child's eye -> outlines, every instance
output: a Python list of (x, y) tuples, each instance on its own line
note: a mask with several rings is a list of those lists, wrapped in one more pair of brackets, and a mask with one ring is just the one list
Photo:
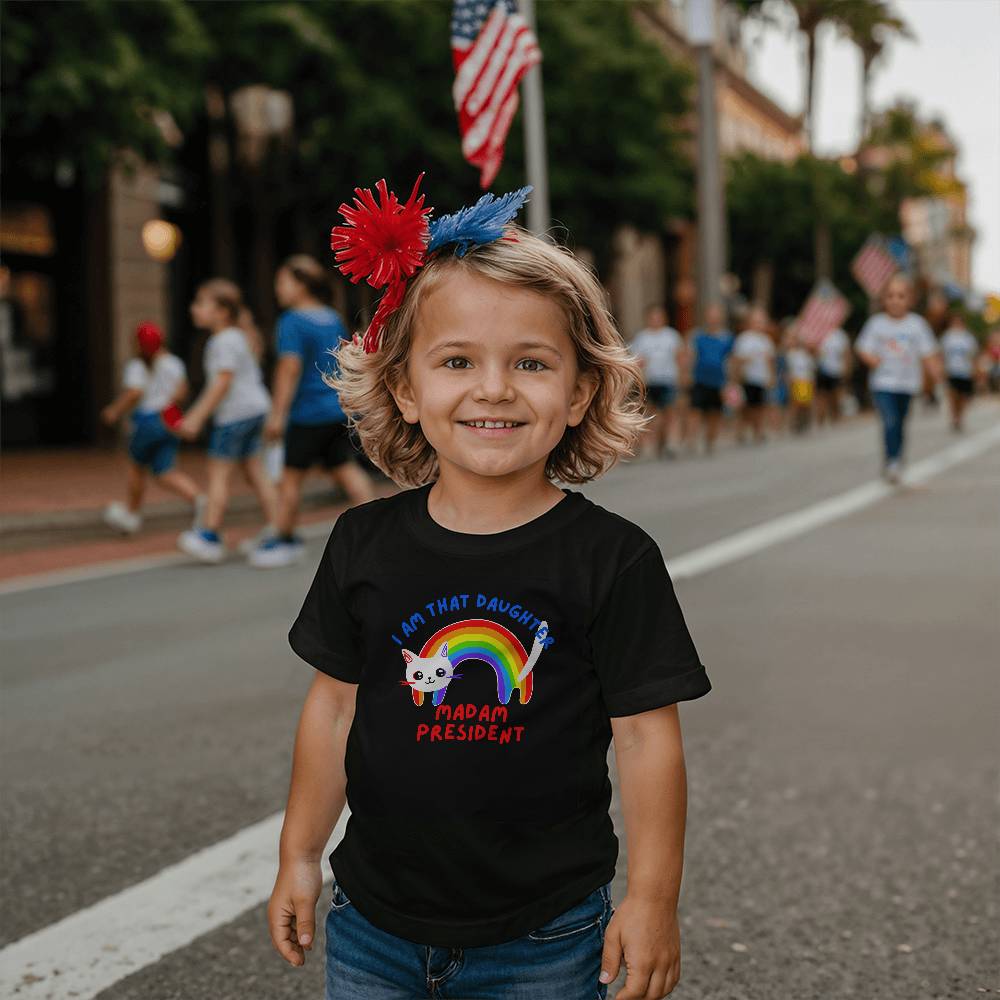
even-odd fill
[(538, 359), (531, 358), (521, 359), (518, 363), (517, 367), (524, 365), (531, 366), (521, 369), (526, 371), (537, 372), (545, 370), (549, 367)]
[(471, 365), (468, 359), (463, 357), (453, 357), (448, 359), (444, 362), (444, 366), (456, 370), (463, 370)]

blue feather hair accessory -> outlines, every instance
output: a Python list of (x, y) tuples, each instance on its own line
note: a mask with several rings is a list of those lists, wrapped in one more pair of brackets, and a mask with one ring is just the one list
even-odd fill
[(510, 192), (498, 198), (491, 194), (485, 194), (474, 204), (449, 215), (443, 216), (430, 224), (430, 238), (427, 247), (428, 255), (449, 244), (456, 244), (455, 254), (461, 258), (473, 247), (496, 241), (503, 235), (504, 228), (522, 208), (533, 188), (526, 186), (516, 191)]

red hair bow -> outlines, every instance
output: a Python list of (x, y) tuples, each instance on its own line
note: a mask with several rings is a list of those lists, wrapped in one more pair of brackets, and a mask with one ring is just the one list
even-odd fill
[(424, 197), (417, 193), (424, 175), (420, 173), (406, 203), (401, 205), (395, 193), (388, 191), (385, 178), (377, 182), (378, 203), (370, 188), (355, 188), (354, 206), (343, 203), (339, 209), (347, 224), (334, 227), (331, 233), (331, 246), (339, 269), (355, 284), (364, 278), (371, 287), (386, 289), (364, 337), (363, 346), (367, 354), (378, 350), (382, 328), (387, 318), (402, 302), (408, 281), (425, 262), (429, 231), (428, 218), (432, 209), (423, 207)]

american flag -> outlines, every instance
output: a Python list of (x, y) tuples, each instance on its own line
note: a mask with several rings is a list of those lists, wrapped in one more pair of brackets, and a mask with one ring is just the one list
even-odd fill
[(529, 69), (541, 61), (541, 52), (536, 38), (512, 0), (455, 0), (451, 25), (451, 40), (455, 79), (452, 93), (459, 120), (463, 155), (468, 162), (480, 169), (480, 185), (484, 190), (492, 184), (503, 160), (505, 140), (519, 103), (518, 84)]
[(850, 265), (851, 273), (870, 297), (875, 298), (880, 294), (888, 281), (900, 268), (900, 263), (894, 255), (889, 243), (879, 234), (873, 234), (866, 241)]
[(814, 351), (829, 332), (841, 326), (850, 309), (849, 303), (830, 281), (822, 280), (816, 284), (804, 305), (798, 318), (797, 331), (803, 343)]

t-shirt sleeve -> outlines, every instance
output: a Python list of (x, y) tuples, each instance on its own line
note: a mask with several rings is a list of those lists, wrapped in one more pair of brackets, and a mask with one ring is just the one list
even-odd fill
[(132, 358), (126, 365), (123, 374), (123, 385), (125, 389), (134, 390), (145, 390), (148, 377), (148, 371), (142, 361), (137, 358)]
[(286, 313), (279, 318), (278, 325), (278, 355), (292, 354), (301, 358), (304, 353), (302, 341), (302, 330), (300, 325), (293, 316)]
[(344, 564), (346, 554), (342, 542), (339, 518), (328, 541), (316, 573), (299, 614), (289, 632), (289, 642), (294, 652), (313, 667), (339, 680), (356, 684), (360, 682), (362, 661), (358, 627), (351, 615), (337, 581), (336, 566)]
[(600, 681), (604, 703), (610, 717), (628, 716), (706, 695), (712, 688), (688, 630), (661, 553), (656, 544), (651, 544), (619, 573), (591, 626), (589, 634), (594, 664)]
[(877, 349), (876, 336), (876, 323), (877, 317), (870, 317), (865, 323), (857, 339), (855, 346), (855, 350), (874, 354)]
[(240, 342), (240, 334), (233, 332), (217, 334), (211, 343), (211, 352), (206, 361), (210, 364), (213, 374), (229, 371), (235, 371), (239, 368)]

